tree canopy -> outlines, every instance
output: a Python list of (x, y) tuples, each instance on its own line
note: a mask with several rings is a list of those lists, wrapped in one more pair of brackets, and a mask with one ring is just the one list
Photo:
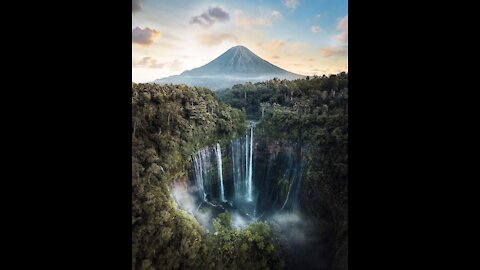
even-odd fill
[(277, 269), (281, 269), (281, 261), (275, 246), (276, 238), (265, 223), (252, 224), (242, 229), (231, 229), (228, 211), (214, 220), (215, 232), (208, 232), (189, 214), (177, 207), (169, 192), (170, 184), (175, 181), (186, 181), (191, 152), (204, 146), (233, 137), (245, 130), (245, 113), (219, 101), (210, 90), (203, 88), (193, 88), (182, 85), (132, 84), (132, 244), (132, 269), (220, 269), (224, 266), (233, 269)]
[(291, 141), (305, 143), (308, 147), (308, 166), (303, 189), (302, 204), (303, 208), (319, 222), (327, 220), (333, 228), (331, 263), (331, 269), (346, 269), (348, 241), (348, 93), (348, 74), (343, 72), (338, 74), (320, 77), (316, 76), (292, 81), (274, 79), (269, 81), (259, 83), (238, 85), (218, 93), (219, 99), (247, 113), (248, 118), (261, 120), (257, 126), (257, 136), (274, 140), (283, 139)]

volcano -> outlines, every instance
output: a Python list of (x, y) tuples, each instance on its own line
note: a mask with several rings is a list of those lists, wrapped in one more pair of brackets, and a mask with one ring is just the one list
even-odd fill
[(231, 87), (236, 84), (241, 84), (247, 82), (253, 83), (267, 80), (275, 78), (291, 80), (305, 77), (305, 76), (293, 73), (272, 64), (258, 56), (244, 46), (236, 46), (231, 48), (215, 59), (203, 66), (185, 71), (179, 75), (171, 76), (155, 80), (154, 83), (163, 84), (171, 83), (176, 84), (183, 83), (192, 86), (200, 86), (209, 88), (213, 90), (225, 89)]

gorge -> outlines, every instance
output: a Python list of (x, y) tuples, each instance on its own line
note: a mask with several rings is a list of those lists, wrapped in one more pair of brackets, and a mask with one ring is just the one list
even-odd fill
[[(192, 154), (188, 190), (195, 198), (195, 207), (185, 208), (188, 212), (198, 215), (203, 211), (212, 210), (217, 214), (226, 209), (235, 215), (239, 215), (243, 220), (242, 224), (232, 224), (237, 227), (260, 219), (267, 220), (278, 212), (299, 211), (299, 198), (301, 191), (304, 171), (306, 164), (305, 147), (299, 144), (290, 142), (270, 141), (261, 138), (257, 140), (254, 136), (255, 122), (250, 121), (245, 136), (240, 136), (231, 140), (222, 147), (219, 143), (205, 147)], [(210, 221), (203, 226), (211, 229), (211, 221)], [(182, 199), (176, 198), (177, 203)], [(180, 204), (185, 207), (186, 203)]]
[(132, 269), (267, 269), (347, 269), (348, 239), (348, 102), (347, 73), (335, 75), (289, 81), (276, 79), (259, 83), (238, 85), (226, 91), (214, 93), (208, 89), (178, 85), (132, 84)]

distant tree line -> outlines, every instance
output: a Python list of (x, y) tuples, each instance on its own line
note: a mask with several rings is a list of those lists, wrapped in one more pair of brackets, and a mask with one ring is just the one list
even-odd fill
[[(348, 109), (348, 74), (343, 72), (336, 75), (307, 77), (306, 79), (298, 79), (294, 81), (274, 79), (265, 82), (249, 83), (234, 85), (231, 89), (221, 90), (216, 93), (220, 100), (229, 104), (233, 107), (244, 110), (250, 119), (260, 119), (265, 112), (273, 109), (286, 110), (300, 114), (309, 113), (323, 109), (323, 105), (338, 109), (340, 104), (336, 104), (339, 102), (343, 105), (342, 110)], [(334, 104), (328, 104), (333, 101)]]

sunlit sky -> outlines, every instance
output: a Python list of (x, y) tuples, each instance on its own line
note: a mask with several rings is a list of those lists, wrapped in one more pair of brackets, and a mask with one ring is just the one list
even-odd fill
[(247, 1), (235, 0), (213, 1), (171, 0), (132, 0), (132, 82), (146, 82), (172, 75), (206, 64), (233, 46), (243, 45), (262, 58), (286, 70), (303, 75), (317, 75), (337, 73), (341, 71), (348, 71), (347, 61), (348, 47), (348, 0), (257, 0)]

